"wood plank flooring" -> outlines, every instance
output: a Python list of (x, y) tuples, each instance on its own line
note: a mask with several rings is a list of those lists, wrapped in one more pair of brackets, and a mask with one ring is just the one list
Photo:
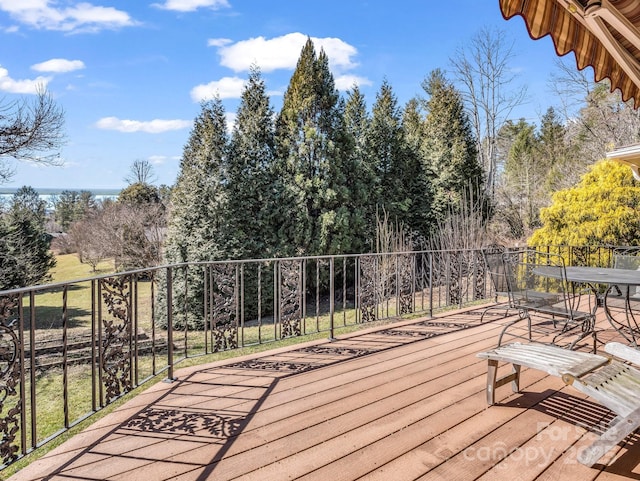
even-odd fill
[[(512, 393), (508, 385), (497, 390), (497, 405), (487, 407), (485, 395), (486, 362), (474, 356), (477, 352), (494, 347), (503, 324), (515, 318), (504, 318), (500, 310), (491, 310), (480, 323), (481, 306), (358, 332), (333, 342), (319, 341), (178, 371), (175, 383), (159, 383), (12, 477), (11, 481), (37, 480), (283, 480), (508, 480), (603, 480), (640, 479), (640, 436), (635, 432), (592, 469), (576, 462), (576, 452), (590, 443), (613, 414), (550, 375), (523, 368), (520, 393)], [(591, 340), (585, 339), (580, 348), (589, 349)]]

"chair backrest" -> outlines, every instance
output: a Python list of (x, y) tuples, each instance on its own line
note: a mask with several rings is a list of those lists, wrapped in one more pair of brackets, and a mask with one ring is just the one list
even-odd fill
[[(637, 250), (633, 251), (625, 250), (624, 253), (619, 254), (614, 251), (613, 260), (613, 266), (615, 269), (632, 270), (640, 270), (640, 255), (636, 255), (632, 252), (637, 252), (640, 254)], [(628, 286), (625, 288), (617, 287), (621, 291), (625, 291), (625, 295), (636, 296), (640, 293), (640, 286)]]
[(630, 269), (634, 270), (640, 267), (640, 246), (618, 246), (612, 248), (611, 265), (613, 268), (626, 269)]
[(573, 313), (565, 267), (563, 259), (560, 255), (542, 253), (528, 250), (521, 253), (514, 258), (515, 262), (505, 262), (509, 273), (507, 277), (510, 284), (510, 294), (515, 305), (528, 309), (571, 318)]
[(613, 267), (617, 269), (636, 270), (640, 269), (640, 256), (635, 255), (623, 254), (614, 254), (614, 258)]
[(504, 249), (492, 249), (483, 252), (486, 266), (486, 271), (489, 277), (495, 293), (496, 301), (498, 296), (503, 295), (507, 295), (508, 291), (508, 287), (505, 268), (504, 259), (503, 260)]
[[(631, 345), (638, 346), (640, 343), (640, 326), (638, 323), (640, 307), (640, 286), (615, 286), (616, 291), (624, 299), (624, 308), (620, 309), (615, 300), (615, 296), (609, 298), (607, 305), (610, 315), (609, 319), (614, 326)], [(636, 270), (640, 270), (640, 247), (629, 247), (615, 250), (613, 254), (613, 267), (617, 269)]]

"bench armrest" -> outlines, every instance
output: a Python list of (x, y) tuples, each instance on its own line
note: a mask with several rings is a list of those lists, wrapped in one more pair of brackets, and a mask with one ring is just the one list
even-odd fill
[(632, 363), (640, 367), (640, 349), (635, 348), (621, 343), (615, 342), (610, 342), (605, 345), (605, 350), (606, 352), (619, 358)]

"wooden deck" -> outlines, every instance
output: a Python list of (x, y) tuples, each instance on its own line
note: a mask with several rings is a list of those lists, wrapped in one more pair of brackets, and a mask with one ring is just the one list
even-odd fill
[(446, 313), (432, 319), (416, 319), (361, 332), (333, 341), (320, 341), (179, 371), (174, 383), (159, 383), (42, 458), (17, 473), (10, 480), (223, 480), (411, 480), (595, 480), (640, 479), (640, 436), (636, 432), (592, 469), (576, 462), (576, 452), (589, 443), (613, 414), (553, 377), (534, 370), (522, 369), (521, 393), (513, 394), (507, 385), (497, 390), (497, 405), (488, 408), (485, 398), (486, 362), (474, 356), (477, 352), (494, 347), (504, 319), (496, 309), (480, 324), (481, 308)]

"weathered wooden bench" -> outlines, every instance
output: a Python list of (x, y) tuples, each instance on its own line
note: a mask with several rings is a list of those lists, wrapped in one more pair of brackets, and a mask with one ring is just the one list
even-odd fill
[[(487, 390), (487, 401), (489, 405), (495, 404), (495, 389), (510, 382), (514, 392), (518, 392), (521, 366), (544, 371), (551, 375), (559, 377), (567, 384), (584, 393), (614, 412), (616, 416), (604, 433), (588, 447), (578, 453), (578, 461), (588, 466), (592, 466), (607, 452), (640, 426), (640, 371), (626, 362), (630, 362), (640, 366), (640, 351), (619, 343), (609, 343), (605, 345), (605, 350), (610, 356), (573, 351), (555, 346), (532, 343), (528, 344), (512, 343), (489, 351), (478, 353), (477, 356), (488, 360)], [(508, 363), (512, 365), (512, 372), (499, 378), (497, 372), (499, 363)]]

